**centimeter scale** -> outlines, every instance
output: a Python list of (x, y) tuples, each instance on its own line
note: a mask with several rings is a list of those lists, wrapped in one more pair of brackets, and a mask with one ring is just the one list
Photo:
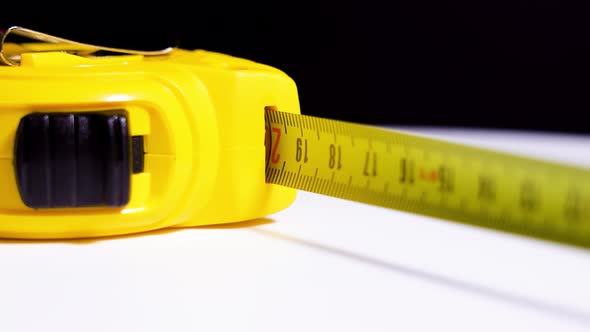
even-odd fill
[(375, 127), (296, 114), (279, 112), (274, 106), (266, 109), (267, 141), (267, 182), (354, 201), (528, 235), (586, 246), (590, 246), (590, 210), (587, 203), (590, 199), (590, 170), (473, 147)]

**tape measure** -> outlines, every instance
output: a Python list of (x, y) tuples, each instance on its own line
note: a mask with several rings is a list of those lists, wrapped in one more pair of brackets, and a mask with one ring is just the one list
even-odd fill
[[(191, 227), (256, 219), (285, 209), (294, 201), (298, 189), (369, 204), (590, 247), (590, 170), (507, 154), (369, 126), (300, 115), (296, 83), (281, 70), (252, 61), (208, 51), (170, 48), (153, 51), (139, 51), (84, 44), (16, 26), (0, 34), (0, 123), (0, 237), (52, 239), (94, 237), (135, 233), (168, 227)], [(7, 43), (8, 35), (32, 39), (32, 43)], [(266, 106), (264, 122), (262, 112), (266, 105), (279, 105), (288, 113)], [(260, 141), (266, 125), (266, 152)], [(99, 55), (103, 51), (120, 55)]]
[(267, 158), (266, 181), (274, 184), (363, 203), (435, 217), (564, 243), (590, 247), (590, 170), (562, 164), (479, 148), (377, 127), (278, 111), (275, 107), (267, 107), (265, 114), (267, 137)]

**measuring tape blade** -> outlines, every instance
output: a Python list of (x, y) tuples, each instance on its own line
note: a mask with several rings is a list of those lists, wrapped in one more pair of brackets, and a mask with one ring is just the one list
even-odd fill
[(489, 228), (586, 247), (590, 246), (590, 170), (572, 166), (469, 146), (377, 127), (290, 113), (267, 109), (265, 113), (267, 136), (267, 157), (266, 182), (348, 200)]

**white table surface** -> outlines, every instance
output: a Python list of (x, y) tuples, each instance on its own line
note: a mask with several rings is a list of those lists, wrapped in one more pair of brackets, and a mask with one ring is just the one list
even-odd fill
[[(158, 231), (145, 234), (92, 241), (48, 242), (0, 240), (0, 331), (379, 331), (590, 331), (590, 251), (558, 244), (313, 194), (300, 192), (296, 202), (289, 208), (265, 219), (227, 226)], [(402, 128), (410, 131), (590, 167), (590, 137), (472, 130), (438, 130), (430, 128)]]

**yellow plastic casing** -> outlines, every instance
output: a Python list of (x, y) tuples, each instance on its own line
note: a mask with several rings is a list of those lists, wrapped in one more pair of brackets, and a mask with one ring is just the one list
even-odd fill
[[(168, 227), (183, 227), (235, 222), (259, 218), (288, 207), (294, 201), (296, 190), (265, 183), (264, 107), (272, 105), (284, 111), (299, 113), (299, 104), (296, 86), (291, 78), (278, 69), (248, 60), (208, 51), (175, 49), (170, 55), (154, 57), (124, 55), (90, 58), (55, 51), (23, 53), (20, 67), (0, 67), (0, 238), (80, 238), (126, 234)], [(47, 209), (33, 209), (24, 205), (20, 196), (15, 176), (14, 149), (16, 131), (21, 117), (33, 112), (95, 112), (122, 108), (127, 116), (131, 136), (145, 136), (145, 172), (131, 175), (130, 202), (122, 208), (102, 207)]]

